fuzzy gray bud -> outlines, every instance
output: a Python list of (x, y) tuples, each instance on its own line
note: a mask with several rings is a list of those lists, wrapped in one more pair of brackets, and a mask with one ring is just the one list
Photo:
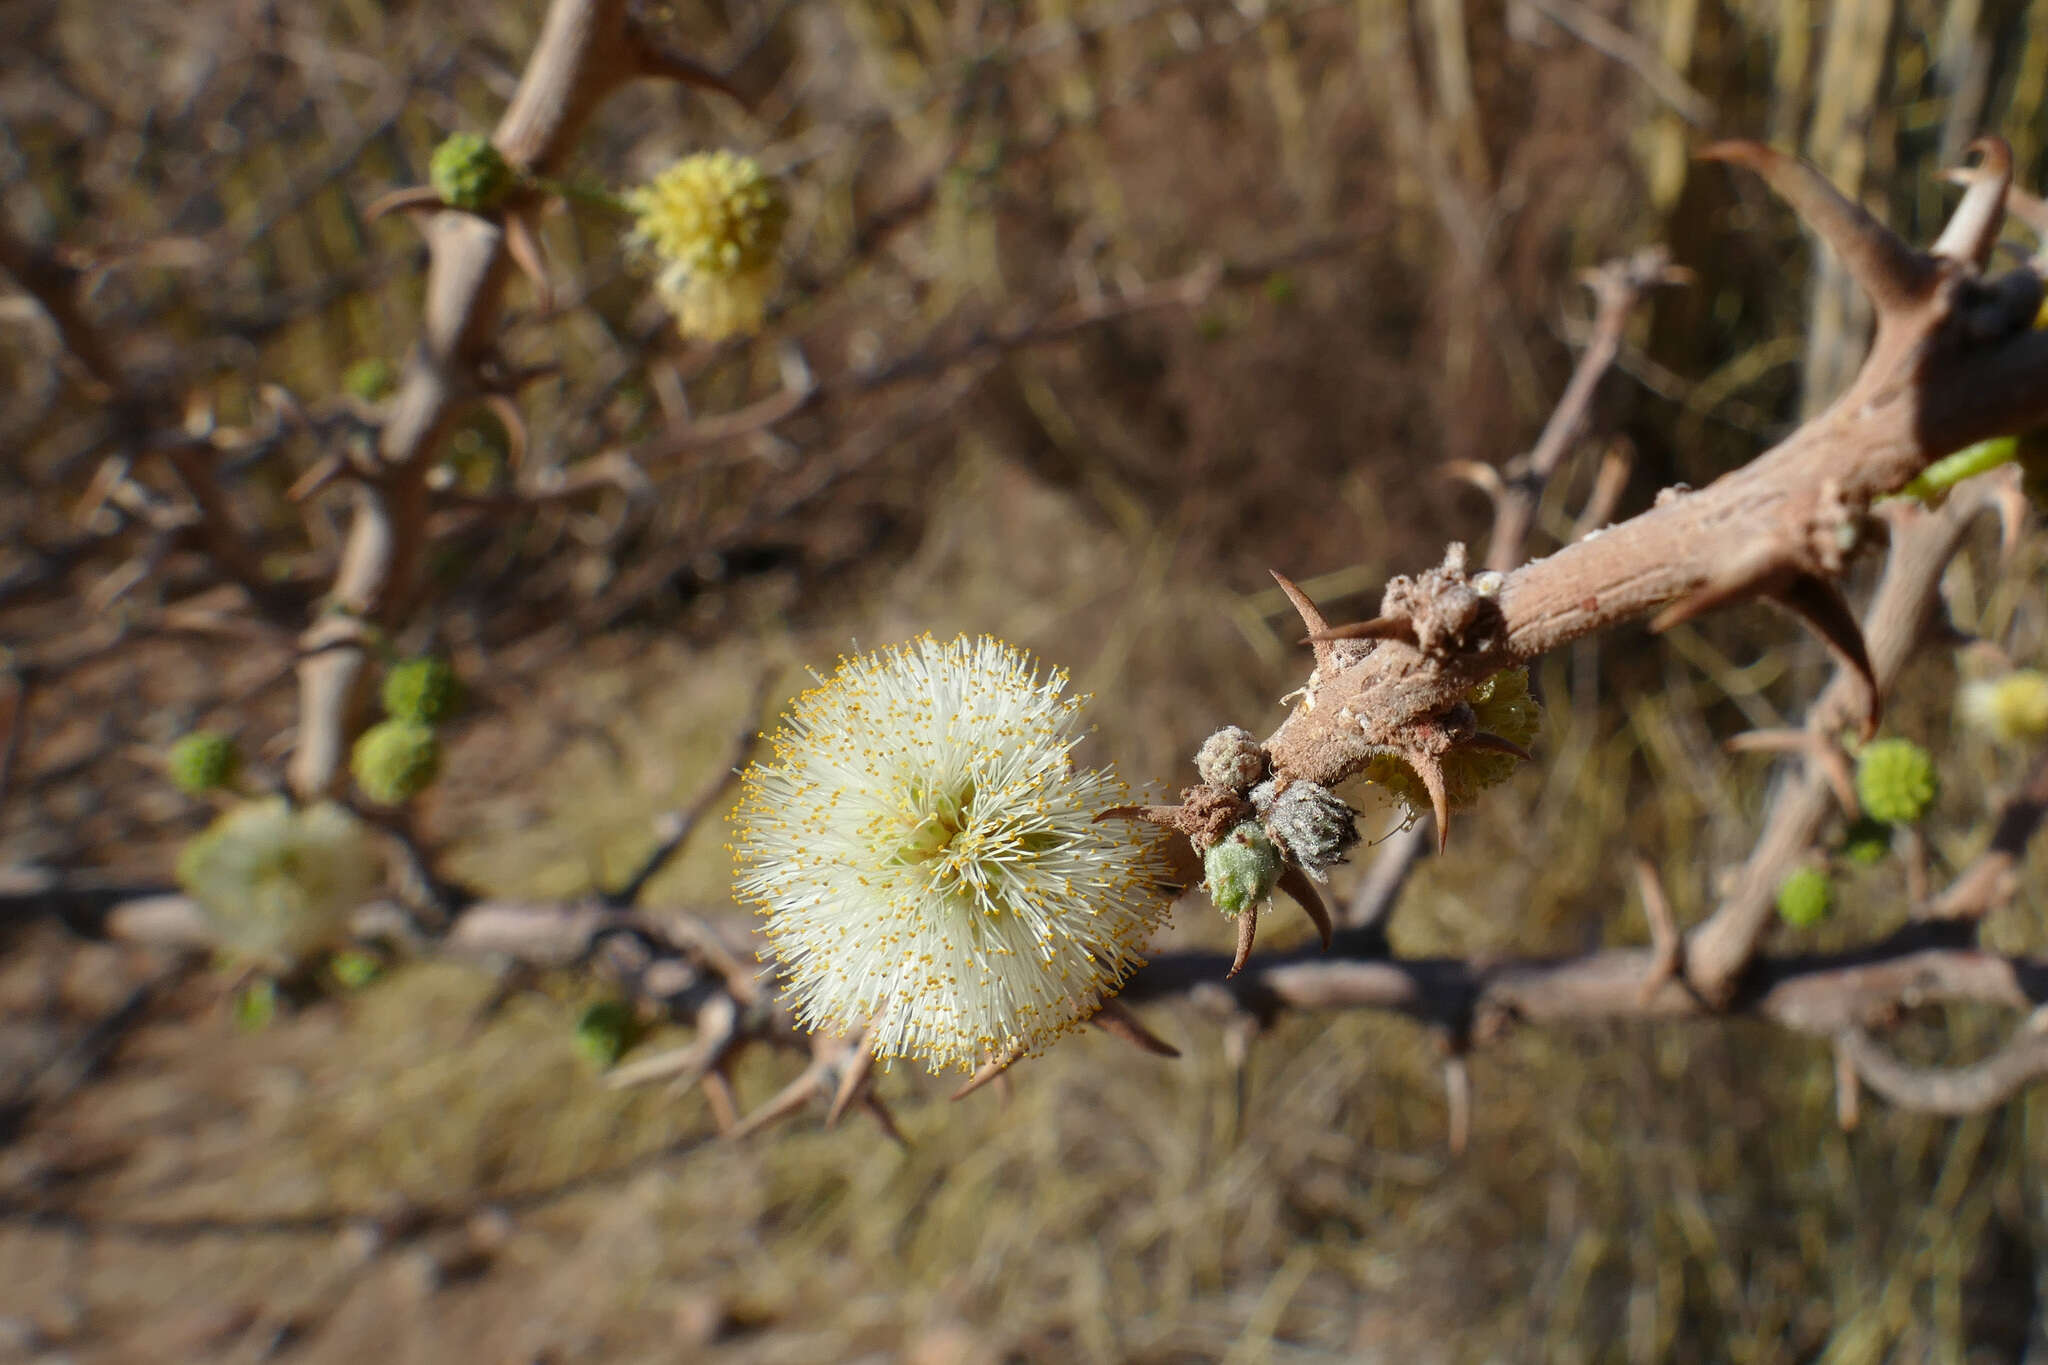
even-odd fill
[(1312, 876), (1323, 880), (1326, 869), (1360, 841), (1353, 810), (1326, 787), (1308, 781), (1296, 780), (1275, 793), (1276, 783), (1264, 784), (1251, 796), (1263, 819), (1267, 833), (1283, 852)]
[(1229, 790), (1243, 792), (1257, 782), (1264, 773), (1266, 759), (1263, 749), (1250, 733), (1240, 727), (1228, 726), (1215, 732), (1202, 744), (1196, 759), (1198, 773), (1204, 783)]

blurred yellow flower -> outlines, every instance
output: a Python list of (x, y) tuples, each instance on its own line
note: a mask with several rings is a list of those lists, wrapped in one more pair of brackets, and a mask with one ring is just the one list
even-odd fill
[(760, 328), (774, 281), (775, 261), (790, 209), (781, 187), (754, 159), (723, 150), (686, 156), (645, 185), (627, 191), (622, 198), (635, 216), (629, 241), (655, 265), (657, 289), (684, 334), (714, 341)]

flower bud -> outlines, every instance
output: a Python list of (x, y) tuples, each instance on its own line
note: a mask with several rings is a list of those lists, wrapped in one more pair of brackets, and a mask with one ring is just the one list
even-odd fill
[(462, 132), (449, 135), (433, 150), (429, 165), (429, 183), (441, 200), (451, 207), (477, 213), (494, 207), (517, 182), (517, 174), (489, 139), (479, 134)]
[(1831, 912), (1833, 905), (1833, 886), (1827, 874), (1818, 867), (1807, 866), (1795, 870), (1781, 884), (1777, 894), (1776, 903), (1780, 917), (1793, 928), (1809, 928), (1823, 921)]
[(461, 704), (461, 685), (451, 665), (445, 659), (433, 656), (421, 656), (402, 661), (391, 668), (384, 679), (381, 696), (385, 710), (391, 718), (433, 725), (444, 722), (454, 714)]
[(195, 795), (225, 787), (232, 783), (239, 769), (239, 754), (233, 739), (221, 733), (201, 730), (184, 735), (171, 747), (167, 759), (169, 774), (173, 783), (185, 792)]
[(1968, 683), (1961, 691), (1960, 708), (1965, 722), (2000, 743), (2029, 744), (2048, 736), (2048, 675), (2035, 670), (2016, 670), (1997, 678)]
[(1871, 742), (1859, 752), (1856, 771), (1856, 792), (1864, 810), (1871, 818), (1893, 824), (1917, 822), (1932, 804), (1939, 788), (1933, 760), (1925, 749), (1905, 738), (1890, 738)]
[(1240, 792), (1246, 791), (1259, 781), (1265, 770), (1266, 756), (1263, 749), (1250, 733), (1240, 727), (1227, 726), (1208, 737), (1201, 746), (1196, 759), (1197, 771), (1203, 782), (1213, 786)]
[(1213, 902), (1225, 914), (1235, 918), (1269, 898), (1281, 872), (1281, 853), (1256, 822), (1247, 821), (1235, 827), (1204, 854), (1205, 881)]
[(1312, 782), (1296, 780), (1274, 796), (1267, 790), (1278, 783), (1269, 783), (1251, 792), (1252, 800), (1263, 818), (1265, 831), (1281, 851), (1318, 880), (1325, 879), (1325, 871), (1360, 840), (1353, 810), (1327, 788)]
[(421, 793), (437, 774), (440, 760), (439, 741), (431, 727), (412, 720), (389, 719), (365, 731), (354, 745), (351, 768), (360, 789), (372, 800), (380, 804), (399, 805)]

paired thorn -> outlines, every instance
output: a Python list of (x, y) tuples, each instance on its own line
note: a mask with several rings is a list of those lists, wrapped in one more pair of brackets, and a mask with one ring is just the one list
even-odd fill
[(1882, 712), (1882, 699), (1861, 628), (1838, 588), (1827, 578), (1786, 566), (1776, 552), (1764, 551), (1737, 561), (1708, 583), (1663, 609), (1651, 622), (1653, 632), (1662, 632), (1715, 608), (1748, 597), (1764, 597), (1797, 618), (1820, 638), (1841, 664), (1857, 677), (1865, 694), (1861, 730), (1865, 740), (1875, 734)]
[(1767, 596), (1818, 635), (1841, 664), (1856, 676), (1865, 694), (1861, 738), (1867, 741), (1876, 735), (1882, 713), (1882, 695), (1867, 650), (1861, 626), (1833, 581), (1815, 575), (1799, 573)]
[(1412, 646), (1418, 645), (1418, 638), (1412, 621), (1405, 617), (1378, 616), (1365, 621), (1323, 630), (1308, 637), (1308, 643), (1317, 644), (1346, 639), (1397, 640)]
[(1325, 638), (1328, 631), (1328, 623), (1322, 612), (1299, 586), (1276, 569), (1269, 572), (1297, 612), (1307, 632), (1309, 642), (1313, 647), (1315, 663), (1320, 669), (1331, 661), (1331, 649)]
[(1450, 808), (1445, 777), (1441, 763), (1435, 756), (1421, 753), (1408, 753), (1403, 756), (1420, 778), (1430, 796), (1437, 834), (1437, 851), (1440, 856), (1447, 849)]
[(1004, 1053), (990, 1059), (964, 1084), (952, 1094), (951, 1099), (956, 1102), (962, 1100), (1000, 1077), (1011, 1067), (1025, 1056), (1023, 1047), (1014, 1047)]
[(867, 1093), (875, 1062), (873, 1047), (876, 1029), (871, 1023), (855, 1044), (851, 1055), (842, 1062), (839, 1072), (839, 1081), (826, 1117), (825, 1126), (832, 1129), (855, 1101)]
[(1714, 143), (1695, 154), (1701, 159), (1733, 163), (1757, 173), (1834, 250), (1851, 276), (1884, 314), (1902, 311), (1925, 296), (1935, 277), (1932, 259), (1916, 250), (1842, 193), (1811, 164), (1755, 142), (1738, 140)]
[(1092, 1026), (1154, 1055), (1176, 1059), (1181, 1055), (1178, 1049), (1156, 1036), (1130, 1011), (1114, 998), (1104, 999), (1099, 1010), (1089, 1021)]
[(1290, 862), (1283, 868), (1276, 885), (1297, 902), (1315, 926), (1320, 936), (1322, 949), (1326, 952), (1331, 948), (1334, 935), (1334, 924), (1330, 913), (1315, 885), (1300, 866)]
[(1638, 1003), (1647, 1005), (1666, 985), (1678, 978), (1682, 964), (1683, 937), (1679, 932), (1656, 869), (1647, 858), (1636, 857), (1635, 868), (1646, 919), (1650, 929), (1653, 958), (1638, 988)]
[(1799, 753), (1821, 769), (1846, 817), (1853, 821), (1862, 814), (1854, 783), (1853, 769), (1846, 752), (1828, 736), (1803, 729), (1786, 728), (1744, 732), (1726, 739), (1723, 747), (1732, 753), (1754, 752)]
[(1967, 186), (1965, 193), (1931, 250), (1933, 255), (1970, 263), (1981, 269), (1987, 263), (2002, 228), (2012, 176), (2013, 162), (2011, 149), (2002, 137), (1986, 136), (1971, 142), (1969, 150), (1979, 154), (1978, 165), (1951, 172), (1949, 178)]
[(1238, 933), (1233, 962), (1226, 974), (1226, 979), (1234, 978), (1249, 961), (1255, 941), (1259, 906), (1253, 905), (1245, 908), (1238, 917)]

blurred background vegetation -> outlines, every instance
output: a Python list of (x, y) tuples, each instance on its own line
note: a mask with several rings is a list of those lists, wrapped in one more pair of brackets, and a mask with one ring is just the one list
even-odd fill
[[(602, 208), (558, 206), (542, 222), (556, 308), (515, 282), (500, 341), (508, 365), (553, 367), (520, 395), (524, 434), (480, 408), (447, 445), (451, 484), (489, 494), (513, 476), (629, 456), (645, 489), (463, 516), (440, 527), (430, 601), (401, 644), (449, 651), (475, 697), (421, 819), (442, 872), (490, 895), (566, 901), (620, 881), (657, 839), (650, 826), (722, 765), (765, 672), (786, 696), (806, 665), (922, 630), (996, 632), (1067, 668), (1097, 700), (1088, 752), (1165, 791), (1188, 781), (1193, 747), (1220, 723), (1269, 728), (1307, 665), (1268, 566), (1306, 582), (1338, 618), (1489, 524), (1488, 504), (1444, 467), (1525, 450), (1558, 395), (1591, 312), (1575, 272), (1661, 240), (1700, 282), (1657, 296), (1604, 389), (1597, 425), (1636, 451), (1624, 512), (1743, 463), (1847, 381), (1868, 317), (1758, 184), (1688, 157), (1710, 135), (1797, 147), (1909, 237), (1929, 239), (1952, 199), (1938, 174), (1981, 129), (2013, 141), (2022, 184), (2043, 185), (2048, 7), (2042, 0), (1510, 0), (734, 1), (672, 7), (670, 34), (745, 91), (751, 106), (650, 84), (609, 102), (578, 149), (576, 175), (617, 187), (700, 147), (737, 146), (787, 178), (794, 204), (786, 285), (760, 338), (711, 346), (679, 341)], [(0, 1354), (100, 1359), (911, 1361), (2013, 1360), (2048, 1348), (2042, 1097), (1954, 1122), (1870, 1107), (1859, 1130), (1838, 1130), (1826, 1048), (1752, 1023), (1524, 1031), (1475, 1055), (1471, 1146), (1448, 1153), (1438, 1039), (1417, 1023), (1348, 1014), (1284, 1019), (1244, 1051), (1192, 1006), (1149, 1019), (1187, 1055), (1166, 1063), (1088, 1035), (965, 1104), (906, 1067), (882, 1079), (911, 1145), (859, 1123), (721, 1144), (697, 1095), (609, 1091), (574, 1032), (593, 987), (416, 964), (238, 1031), (219, 975), (167, 977), (161, 956), (13, 923), (0, 969), (8, 1084), (0, 1151)], [(363, 438), (349, 402), (417, 333), (424, 255), (413, 227), (364, 206), (423, 177), (438, 140), (494, 122), (535, 39), (539, 4), (9, 1), (0, 14), (0, 201), (11, 230), (90, 272), (90, 309), (131, 371), (190, 396), (191, 421), (261, 425), (279, 387), (328, 421), (263, 444), (230, 474), (267, 575), (312, 597), (332, 575), (345, 499), (285, 496), (316, 459)], [(102, 452), (117, 414), (80, 396), (28, 299), (0, 299), (0, 635), (17, 656), (83, 642), (23, 713), (0, 818), (0, 860), (159, 880), (209, 812), (163, 779), (162, 747), (197, 724), (228, 730), (273, 767), (294, 720), (289, 644), (152, 632), (149, 613), (212, 581), (187, 534), (150, 517), (165, 474), (141, 462), (111, 498)], [(1657, 638), (1625, 630), (1541, 664), (1548, 719), (1537, 762), (1461, 824), (1448, 857), (1424, 864), (1390, 926), (1398, 950), (1484, 956), (1642, 940), (1628, 858), (1653, 857), (1684, 923), (1751, 839), (1768, 764), (1720, 754), (1725, 735), (1797, 713), (1825, 664), (1789, 623), (1747, 608)], [(1936, 863), (1967, 860), (2008, 770), (1948, 724), (1955, 664), (1931, 655), (1910, 673), (1890, 723), (1945, 756)], [(2040, 538), (2003, 571), (1982, 545), (1950, 573), (1953, 619), (2043, 661)], [(1857, 874), (1834, 923), (1778, 947), (1862, 942), (1905, 916), (1896, 866)], [(646, 898), (733, 917), (717, 834), (706, 830)], [(1919, 1061), (1973, 1056), (1996, 1021), (1928, 1010), (1898, 1040)], [(1533, 550), (1567, 536), (1601, 453), (1589, 442), (1551, 488)], [(2046, 909), (2038, 860), (1987, 941), (2035, 947)], [(1230, 925), (1190, 901), (1170, 941), (1224, 946)], [(806, 383), (811, 397), (775, 423), (719, 421)], [(758, 1102), (796, 1063), (756, 1056), (739, 1085)]]

